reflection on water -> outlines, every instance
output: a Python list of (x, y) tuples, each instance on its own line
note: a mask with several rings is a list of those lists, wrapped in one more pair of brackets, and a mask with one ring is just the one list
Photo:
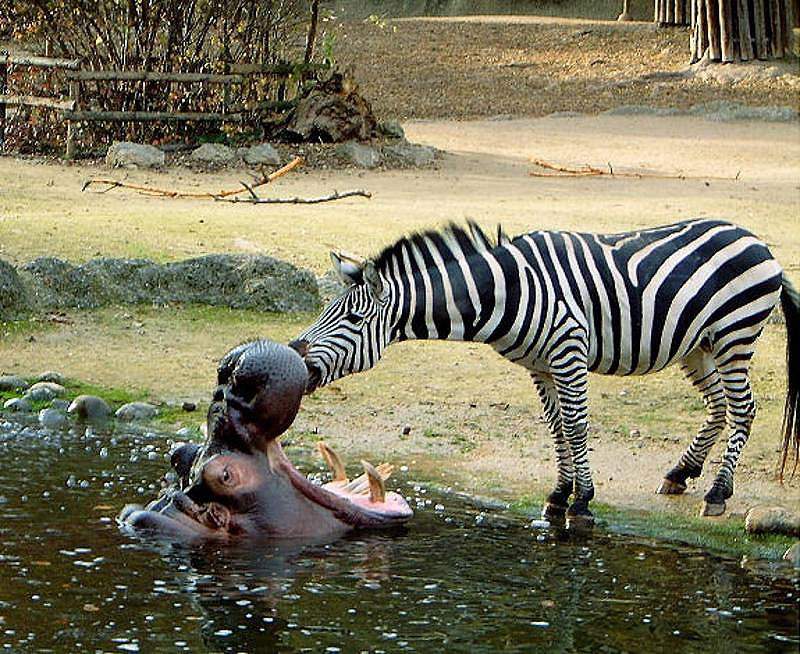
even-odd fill
[(797, 652), (797, 587), (787, 578), (770, 579), (746, 574), (734, 564), (689, 548), (668, 548), (599, 533), (589, 539), (530, 529), (518, 518), (499, 512), (482, 512), (453, 496), (434, 494), (403, 478), (397, 482), (417, 510), (416, 518), (402, 531), (352, 535), (331, 543), (272, 542), (229, 548), (210, 546), (190, 549), (138, 540), (120, 532), (112, 517), (123, 504), (153, 497), (166, 466), (167, 438), (149, 433), (51, 434), (0, 422), (0, 646), (11, 651), (229, 651), (233, 652), (352, 651), (552, 651)]

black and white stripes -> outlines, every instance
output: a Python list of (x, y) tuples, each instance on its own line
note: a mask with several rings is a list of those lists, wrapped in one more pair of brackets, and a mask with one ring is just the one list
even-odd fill
[[(557, 486), (548, 501), (547, 515), (561, 516), (574, 492), (568, 515), (590, 517), (587, 505), (594, 494), (586, 447), (588, 372), (639, 376), (679, 362), (707, 405), (708, 418), (691, 445), (662, 484), (661, 492), (682, 492), (687, 478), (698, 475), (711, 446), (728, 421), (731, 428), (722, 467), (706, 499), (707, 513), (720, 513), (733, 488), (733, 473), (756, 411), (748, 375), (753, 348), (767, 318), (782, 296), (791, 298), (791, 287), (765, 244), (744, 229), (723, 221), (702, 219), (636, 232), (612, 235), (543, 231), (508, 238), (500, 230), (495, 244), (474, 224), (415, 234), (397, 241), (369, 262), (357, 262), (333, 255), (334, 265), (349, 286), (295, 342), (307, 357), (311, 389), (373, 366), (389, 343), (407, 339), (443, 339), (487, 342), (506, 358), (530, 370), (555, 441), (559, 470)], [(800, 321), (800, 307), (784, 300), (784, 310)], [(797, 447), (797, 423), (789, 424), (790, 440)]]

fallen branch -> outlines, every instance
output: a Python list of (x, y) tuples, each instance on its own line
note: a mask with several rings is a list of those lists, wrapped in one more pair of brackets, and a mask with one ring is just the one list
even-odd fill
[(104, 193), (116, 188), (122, 188), (134, 190), (140, 193), (159, 197), (180, 198), (201, 198), (217, 200), (247, 192), (254, 196), (253, 189), (270, 183), (301, 165), (305, 161), (300, 157), (296, 157), (287, 164), (270, 174), (262, 174), (249, 184), (240, 181), (242, 188), (220, 191), (216, 193), (208, 192), (185, 192), (139, 185), (106, 178), (99, 178), (87, 180), (82, 187), (82, 192), (93, 185), (106, 185), (107, 187), (97, 192)]
[(216, 197), (215, 200), (232, 203), (263, 204), (315, 204), (333, 201), (348, 197), (359, 196), (367, 198), (372, 198), (371, 193), (362, 189), (352, 190), (341, 192), (335, 191), (329, 195), (309, 198), (298, 197), (280, 198), (262, 198), (253, 193), (251, 189), (247, 189), (251, 191), (251, 197)]
[(679, 174), (672, 174), (653, 172), (625, 172), (615, 171), (610, 162), (607, 163), (608, 170), (597, 168), (587, 164), (581, 167), (569, 167), (551, 163), (543, 160), (532, 158), (531, 161), (534, 165), (551, 172), (530, 171), (529, 175), (533, 177), (555, 178), (572, 177), (602, 176), (632, 178), (676, 179), (680, 180), (693, 179), (709, 179), (735, 181), (739, 179), (741, 171), (737, 172), (736, 177), (700, 176), (694, 176)]

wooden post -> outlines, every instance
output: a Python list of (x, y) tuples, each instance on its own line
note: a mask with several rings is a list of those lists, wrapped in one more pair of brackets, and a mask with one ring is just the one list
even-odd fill
[(728, 63), (733, 62), (735, 57), (733, 30), (732, 3), (728, 0), (719, 0), (718, 7), (718, 14), (720, 33), (720, 45), (721, 61)]
[[(7, 83), (8, 65), (9, 53), (5, 49), (0, 52), (0, 95), (5, 95), (7, 92)], [(4, 151), (5, 142), (6, 120), (6, 106), (4, 102), (0, 101), (0, 152)]]
[(747, 0), (738, 0), (737, 8), (738, 12), (740, 55), (743, 61), (748, 61), (754, 58), (753, 47), (750, 29), (750, 16), (748, 2)]
[[(73, 120), (67, 118), (67, 129), (66, 144), (65, 159), (73, 159), (75, 155), (74, 140), (74, 135), (75, 125)], [(69, 96), (74, 105), (73, 111), (80, 111), (80, 79), (70, 79), (69, 84)]]

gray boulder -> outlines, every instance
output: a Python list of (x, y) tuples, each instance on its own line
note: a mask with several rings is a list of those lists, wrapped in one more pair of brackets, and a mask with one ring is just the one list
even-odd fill
[(55, 371), (49, 370), (42, 373), (37, 377), (36, 382), (51, 382), (56, 384), (63, 385), (64, 381), (64, 377), (59, 373)]
[(66, 393), (66, 389), (59, 384), (51, 382), (37, 382), (28, 388), (26, 392), (25, 397), (31, 401), (49, 401)]
[(384, 146), (383, 151), (387, 158), (403, 166), (412, 167), (421, 167), (433, 164), (435, 160), (435, 149), (431, 147), (410, 143), (406, 141)]
[(758, 534), (769, 533), (778, 533), (793, 536), (800, 536), (800, 513), (795, 512), (779, 506), (757, 506), (749, 510), (745, 519), (745, 528), (748, 533)]
[(151, 419), (157, 415), (158, 410), (154, 405), (144, 402), (131, 402), (121, 406), (116, 412), (115, 415), (118, 419), (127, 422)]
[(0, 391), (5, 392), (11, 392), (19, 390), (26, 390), (29, 386), (28, 382), (22, 377), (15, 375), (2, 375), (0, 378)]
[(238, 156), (235, 150), (223, 144), (217, 143), (204, 143), (192, 152), (189, 156), (190, 160), (194, 162), (208, 165), (219, 166), (227, 165), (237, 160)]
[(280, 165), (281, 161), (280, 155), (276, 149), (269, 143), (262, 143), (244, 149), (243, 156), (244, 161), (249, 165)]
[(99, 397), (85, 394), (76, 397), (69, 406), (67, 410), (69, 414), (75, 414), (79, 419), (90, 422), (102, 422), (109, 418), (113, 411), (106, 401)]
[(383, 161), (383, 156), (379, 149), (368, 145), (364, 145), (354, 141), (348, 141), (348, 142), (337, 145), (335, 149), (336, 154), (346, 162), (361, 168), (365, 168), (370, 169), (379, 166)]
[(39, 423), (45, 428), (54, 430), (63, 428), (68, 424), (66, 416), (62, 412), (57, 409), (51, 408), (47, 408), (40, 411), (38, 417)]
[(70, 404), (68, 400), (60, 398), (56, 398), (50, 401), (50, 407), (57, 409), (61, 411), (66, 411)]
[(24, 398), (20, 397), (21, 398), (12, 398), (3, 403), (3, 408), (9, 411), (21, 413), (29, 413), (32, 409), (30, 402)]
[(28, 309), (28, 300), (25, 288), (15, 268), (10, 264), (4, 260), (0, 260), (0, 319), (12, 318), (24, 312)]
[(128, 142), (115, 142), (109, 148), (106, 155), (106, 164), (113, 168), (119, 167), (126, 168), (151, 168), (164, 166), (165, 160), (165, 156), (163, 151), (151, 145)]

